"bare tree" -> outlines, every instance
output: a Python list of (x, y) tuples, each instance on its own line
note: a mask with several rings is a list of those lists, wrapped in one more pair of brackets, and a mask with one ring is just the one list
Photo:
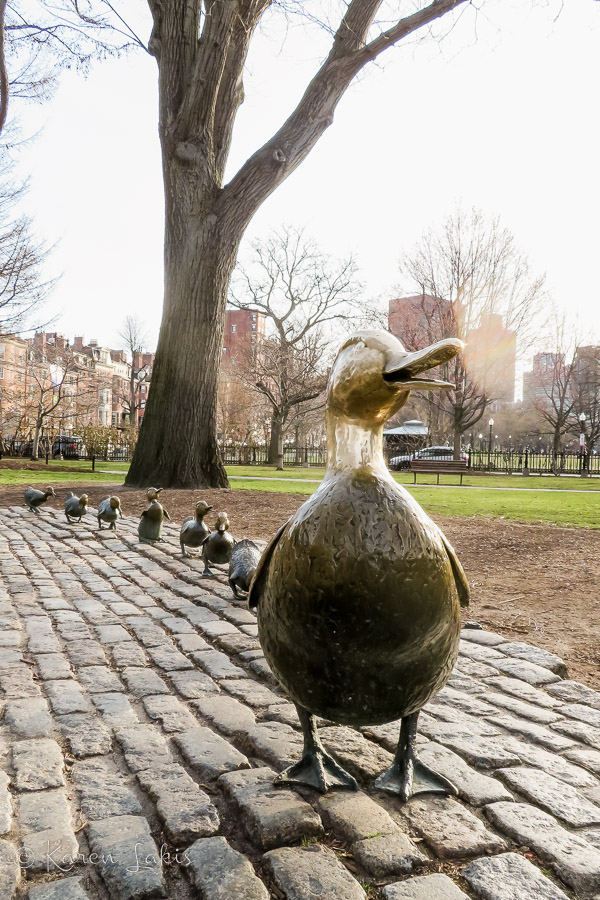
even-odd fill
[(400, 267), (403, 275), (418, 287), (422, 300), (419, 319), (422, 332), (430, 342), (445, 337), (459, 337), (467, 342), (467, 351), (444, 366), (443, 377), (456, 385), (455, 389), (444, 393), (443, 397), (431, 397), (430, 402), (449, 417), (454, 437), (454, 456), (459, 458), (462, 434), (477, 426), (491, 400), (499, 398), (496, 390), (503, 359), (494, 357), (494, 348), (479, 342), (475, 336), (483, 334), (482, 324), (500, 316), (506, 333), (511, 332), (519, 338), (521, 350), (530, 345), (538, 319), (539, 309), (545, 297), (543, 277), (531, 275), (527, 259), (516, 247), (513, 235), (495, 218), (489, 218), (475, 208), (467, 213), (459, 209), (446, 219), (441, 228), (427, 231), (412, 252), (403, 256)]
[(327, 378), (327, 371), (325, 365), (327, 343), (320, 332), (315, 332), (292, 344), (282, 342), (279, 337), (267, 338), (263, 343), (257, 356), (253, 385), (268, 401), (271, 411), (271, 424), (268, 462), (277, 464), (279, 469), (283, 469), (283, 442), (285, 432), (292, 414), (299, 420), (303, 412), (313, 412), (315, 408), (324, 406), (324, 394)]
[[(162, 152), (165, 198), (165, 299), (152, 385), (136, 450), (126, 480), (131, 486), (157, 482), (166, 487), (227, 486), (227, 479), (217, 446), (217, 391), (228, 286), (244, 230), (262, 203), (301, 164), (332, 122), (338, 103), (357, 75), (385, 52), (423, 28), (437, 36), (434, 23), (466, 4), (468, 0), (421, 0), (401, 19), (395, 5), (381, 0), (352, 0), (334, 5), (325, 31), (331, 35), (330, 49), (295, 108), (272, 137), (256, 149), (227, 184), (223, 183), (237, 112), (244, 96), (243, 77), (248, 54), (257, 30), (268, 12), (280, 15), (301, 14), (320, 25), (322, 4), (269, 0), (148, 0), (153, 25), (148, 47), (159, 68), (159, 133)], [(141, 43), (136, 30), (126, 23), (109, 0), (90, 0), (84, 13), (76, 0), (57, 0), (47, 11), (57, 25), (78, 24), (86, 37), (112, 27), (125, 43)]]
[(281, 457), (284, 432), (292, 414), (298, 418), (323, 393), (333, 330), (350, 321), (357, 325), (365, 318), (365, 304), (361, 300), (362, 286), (357, 280), (355, 263), (351, 257), (339, 262), (329, 259), (302, 230), (285, 227), (264, 241), (255, 242), (250, 267), (238, 265), (230, 292), (230, 304), (236, 308), (255, 310), (264, 316), (271, 333), (267, 338), (250, 345), (244, 362), (240, 367), (241, 376), (267, 399), (271, 408), (269, 462), (274, 463)]
[(255, 443), (254, 433), (262, 430), (262, 424), (269, 415), (267, 406), (262, 398), (258, 397), (252, 386), (241, 374), (239, 361), (223, 360), (220, 373), (218, 397), (218, 424), (220, 440), (225, 444), (231, 441), (246, 443)]
[(5, 333), (18, 331), (31, 324), (29, 320), (34, 313), (39, 317), (44, 302), (55, 283), (55, 279), (45, 279), (41, 273), (49, 252), (48, 248), (33, 236), (31, 220), (26, 216), (15, 214), (15, 209), (24, 192), (24, 187), (15, 183), (12, 178), (10, 161), (5, 156), (0, 165), (0, 319)]
[(573, 393), (574, 397), (572, 431), (580, 435), (584, 435), (584, 449), (588, 459), (600, 437), (600, 346), (584, 346), (580, 344), (576, 349), (573, 360)]
[(575, 360), (577, 356), (577, 343), (566, 323), (564, 315), (558, 315), (555, 311), (552, 328), (552, 350), (534, 356), (534, 366), (531, 373), (526, 373), (524, 380), (524, 400), (532, 405), (536, 412), (551, 427), (553, 471), (558, 472), (558, 460), (564, 435), (571, 431), (578, 398), (575, 377)]
[(47, 422), (58, 415), (65, 418), (72, 418), (77, 414), (81, 415), (85, 405), (88, 416), (97, 405), (99, 382), (80, 372), (76, 358), (71, 350), (60, 347), (45, 347), (43, 351), (34, 347), (29, 352), (25, 369), (24, 390), (26, 415), (33, 427), (32, 459), (37, 459), (40, 435)]
[(131, 427), (137, 427), (137, 412), (141, 407), (143, 399), (139, 392), (140, 385), (147, 381), (147, 367), (138, 364), (139, 359), (143, 352), (148, 339), (147, 330), (142, 321), (136, 316), (128, 315), (125, 319), (119, 334), (124, 343), (125, 347), (131, 358), (131, 364), (128, 393), (120, 397), (122, 405)]
[(0, 0), (0, 135), (8, 119), (9, 98), (39, 101), (48, 100), (56, 86), (59, 73), (66, 68), (87, 69), (92, 60), (120, 53), (134, 46), (145, 48), (144, 43), (120, 15), (111, 0), (97, 0), (95, 11), (90, 3), (79, 0), (56, 0), (51, 4), (41, 2), (32, 3), (27, 0)]

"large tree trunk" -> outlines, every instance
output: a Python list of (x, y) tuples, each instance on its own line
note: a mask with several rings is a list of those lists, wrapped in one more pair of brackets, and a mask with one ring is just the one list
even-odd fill
[(283, 428), (283, 424), (279, 412), (273, 408), (272, 412), (270, 437), (268, 455), (268, 465), (277, 465), (279, 449), (283, 436), (282, 432)]
[(455, 427), (453, 435), (453, 458), (458, 461), (461, 457), (462, 429)]
[(560, 446), (561, 436), (559, 428), (555, 428), (553, 436), (552, 466), (553, 474), (557, 475), (560, 474), (559, 471), (558, 458), (560, 450)]
[(204, 186), (201, 167), (164, 152), (164, 167), (166, 210), (165, 250), (165, 295), (163, 315), (149, 395), (137, 445), (126, 480), (127, 485), (181, 488), (226, 487), (228, 482), (217, 444), (217, 385), (222, 352), (226, 299), (239, 241), (223, 241), (213, 210), (217, 189)]
[(33, 438), (31, 460), (38, 460), (39, 443), (42, 423), (38, 420), (35, 425)]

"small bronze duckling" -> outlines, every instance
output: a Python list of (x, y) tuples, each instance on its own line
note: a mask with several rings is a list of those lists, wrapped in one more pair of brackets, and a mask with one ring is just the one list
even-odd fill
[(41, 515), (38, 507), (47, 501), (49, 497), (55, 497), (56, 495), (53, 488), (49, 485), (43, 492), (30, 486), (25, 489), (24, 495), (26, 504), (29, 509), (37, 515)]
[(238, 589), (247, 593), (261, 557), (261, 552), (255, 543), (249, 539), (245, 539), (237, 542), (233, 548), (229, 566), (229, 572), (228, 581), (235, 597), (239, 599)]
[(147, 498), (150, 504), (148, 508), (142, 512), (138, 526), (138, 534), (141, 542), (153, 543), (154, 542), (165, 542), (161, 536), (162, 532), (163, 518), (170, 520), (169, 512), (159, 503), (158, 496), (162, 489), (149, 488), (147, 491)]
[(82, 516), (86, 514), (88, 505), (88, 494), (82, 494), (79, 498), (71, 492), (68, 492), (65, 502), (65, 515), (68, 522), (73, 523), (74, 521), (81, 522)]
[(327, 389), (328, 468), (319, 488), (275, 535), (263, 554), (250, 590), (249, 605), (257, 608), (259, 637), (268, 664), (294, 700), (304, 733), (303, 758), (279, 776), (277, 781), (307, 785), (324, 792), (332, 788), (357, 789), (356, 781), (324, 749), (317, 734), (316, 716), (354, 726), (382, 724), (402, 719), (394, 764), (376, 780), (375, 787), (398, 795), (404, 800), (418, 792), (457, 793), (451, 783), (418, 760), (415, 746), (419, 711), (448, 680), (457, 656), (460, 631), (460, 605), (467, 605), (469, 592), (466, 576), (447, 538), (408, 492), (392, 478), (383, 458), (382, 437), (385, 421), (404, 405), (412, 389), (453, 389), (449, 382), (423, 377), (421, 373), (451, 360), (464, 346), (458, 339), (446, 339), (420, 351), (409, 353), (393, 335), (382, 331), (361, 331), (343, 344), (333, 365)]
[(217, 517), (214, 529), (204, 543), (202, 555), (205, 565), (203, 576), (212, 576), (212, 573), (208, 567), (209, 563), (220, 564), (226, 564), (230, 561), (232, 551), (235, 541), (233, 537), (228, 532), (230, 525), (228, 517), (225, 512), (220, 512)]
[(108, 496), (99, 501), (97, 516), (99, 530), (103, 530), (102, 522), (109, 522), (108, 530), (116, 530), (117, 517), (123, 518), (120, 500), (117, 496), (108, 497)]
[(195, 548), (202, 546), (210, 534), (210, 529), (203, 520), (206, 513), (212, 509), (212, 505), (208, 505), (205, 501), (199, 501), (196, 506), (195, 512), (195, 516), (186, 518), (181, 525), (180, 536), (180, 544), (183, 557), (189, 555), (186, 551), (185, 546)]

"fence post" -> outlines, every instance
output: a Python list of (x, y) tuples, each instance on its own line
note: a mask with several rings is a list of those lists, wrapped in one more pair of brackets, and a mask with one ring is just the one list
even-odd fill
[(525, 451), (525, 462), (523, 470), (523, 476), (529, 476), (530, 472), (529, 469), (529, 450), (528, 446), (526, 446)]

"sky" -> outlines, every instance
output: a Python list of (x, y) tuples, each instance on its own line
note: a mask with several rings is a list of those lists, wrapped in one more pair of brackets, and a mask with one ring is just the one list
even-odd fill
[[(309, 157), (263, 205), (250, 224), (239, 254), (243, 259), (252, 243), (283, 224), (304, 227), (332, 257), (356, 256), (366, 297), (384, 302), (411, 287), (399, 282), (398, 262), (426, 229), (440, 223), (459, 205), (499, 216), (538, 273), (546, 273), (549, 294), (589, 342), (600, 341), (600, 294), (597, 275), (600, 201), (598, 87), (600, 83), (600, 2), (585, 0), (523, 2), (519, 0), (481, 0), (479, 13), (465, 6), (452, 29), (446, 17), (441, 41), (425, 36), (393, 49), (359, 76), (340, 103), (333, 123)], [(64, 73), (58, 92), (44, 106), (18, 110), (25, 129), (39, 136), (22, 151), (18, 165), (31, 182), (25, 206), (34, 219), (36, 232), (54, 247), (47, 271), (62, 275), (48, 305), (54, 329), (117, 347), (124, 316), (137, 315), (146, 323), (149, 349), (155, 345), (161, 316), (163, 211), (161, 166), (157, 130), (157, 77), (155, 60), (141, 52), (95, 64), (87, 79), (75, 72)], [(246, 99), (238, 115), (227, 179), (288, 117), (327, 50), (327, 34), (298, 21), (287, 24), (272, 14), (254, 42), (245, 77)]]

